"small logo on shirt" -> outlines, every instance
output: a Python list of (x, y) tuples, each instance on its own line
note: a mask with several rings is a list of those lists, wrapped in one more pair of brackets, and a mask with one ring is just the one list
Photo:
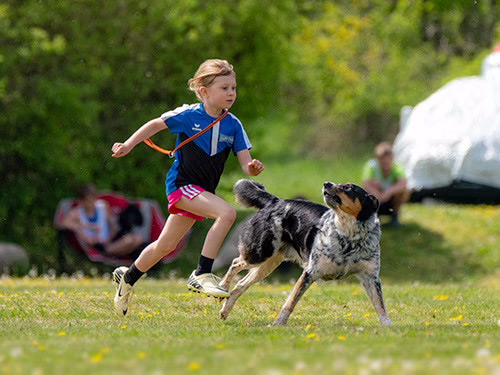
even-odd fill
[(201, 126), (200, 124), (196, 124), (195, 122), (194, 127), (192, 127), (192, 130), (200, 132), (201, 130)]
[(219, 138), (219, 142), (223, 143), (227, 143), (232, 145), (234, 141), (234, 137), (233, 136), (223, 135), (225, 134), (220, 134)]

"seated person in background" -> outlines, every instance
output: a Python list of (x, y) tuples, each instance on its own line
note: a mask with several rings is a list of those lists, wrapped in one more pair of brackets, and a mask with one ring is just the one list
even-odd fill
[(392, 144), (389, 142), (382, 142), (375, 147), (375, 153), (376, 159), (369, 160), (363, 167), (362, 176), (362, 180), (364, 188), (367, 192), (376, 196), (380, 202), (379, 215), (391, 215), (391, 224), (396, 227), (400, 225), (399, 220), (399, 212), (402, 205), (408, 201), (410, 195), (406, 186), (407, 182), (405, 173), (402, 166), (394, 161), (393, 157)]
[(98, 191), (92, 184), (86, 184), (79, 189), (78, 193), (79, 203), (76, 207), (72, 208), (63, 220), (61, 224), (61, 229), (67, 229), (75, 232), (78, 237), (86, 244), (108, 254), (116, 256), (123, 256), (131, 254), (139, 248), (144, 242), (142, 235), (131, 233), (132, 225), (123, 229), (123, 221), (130, 221), (128, 217), (136, 211), (135, 216), (135, 225), (140, 224), (137, 220), (137, 214), (140, 215), (138, 208), (131, 210), (132, 205), (122, 211), (126, 215), (120, 215), (120, 223), (122, 228), (119, 228), (113, 219), (113, 215), (107, 202), (98, 199)]

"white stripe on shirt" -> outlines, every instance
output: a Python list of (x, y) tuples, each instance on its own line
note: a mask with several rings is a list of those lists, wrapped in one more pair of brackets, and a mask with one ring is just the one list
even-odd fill
[(213, 126), (212, 130), (211, 149), (210, 157), (216, 154), (217, 154), (218, 149), (218, 145), (220, 126), (220, 122), (218, 122)]
[(160, 116), (163, 121), (165, 122), (170, 118), (176, 116), (185, 111), (190, 110), (194, 110), (200, 107), (200, 103), (195, 103), (197, 104), (190, 104), (192, 105), (187, 104), (183, 104), (182, 106), (164, 113)]

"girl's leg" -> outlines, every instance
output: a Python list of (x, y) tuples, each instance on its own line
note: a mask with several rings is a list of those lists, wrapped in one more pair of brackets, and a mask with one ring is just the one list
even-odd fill
[(226, 236), (234, 222), (236, 217), (236, 212), (234, 208), (222, 199), (211, 193), (205, 191), (191, 200), (183, 196), (177, 203), (176, 207), (194, 214), (200, 216), (211, 218), (215, 220), (206, 237), (199, 263), (197, 268), (191, 275), (188, 280), (188, 288), (192, 290), (210, 295), (219, 298), (229, 298), (229, 292), (219, 286), (219, 281), (212, 273), (212, 266), (215, 258)]
[(210, 218), (215, 220), (206, 237), (204, 245), (201, 254), (206, 257), (214, 260), (224, 240), (235, 221), (236, 217), (236, 211), (233, 206), (228, 203), (221, 198), (209, 192), (205, 191), (191, 200), (183, 196), (179, 202), (177, 202), (176, 207), (199, 216)]
[(166, 255), (174, 250), (179, 242), (185, 235), (196, 221), (188, 217), (177, 215), (170, 215), (158, 239), (150, 244), (143, 250), (138, 258), (129, 268), (125, 267), (119, 267), (113, 271), (113, 279), (116, 285), (116, 291), (114, 299), (114, 307), (116, 312), (120, 315), (126, 315), (128, 310), (132, 294), (134, 290), (133, 286), (138, 279)]
[(180, 241), (187, 233), (196, 221), (196, 220), (185, 216), (175, 215), (170, 215), (158, 239), (147, 246), (141, 253), (134, 263), (138, 270), (142, 272), (146, 272), (157, 263), (166, 255), (175, 250), (175, 249)]

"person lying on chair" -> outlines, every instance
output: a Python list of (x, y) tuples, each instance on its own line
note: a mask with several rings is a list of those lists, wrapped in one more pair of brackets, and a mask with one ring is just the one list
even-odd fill
[(78, 237), (88, 246), (93, 247), (102, 252), (116, 256), (125, 256), (130, 254), (137, 250), (144, 242), (142, 236), (132, 232), (133, 226), (142, 224), (142, 216), (137, 206), (131, 205), (123, 210), (118, 220), (120, 228), (113, 219), (113, 215), (107, 202), (103, 200), (98, 199), (98, 190), (91, 184), (86, 184), (79, 188), (78, 192), (79, 204), (72, 208), (63, 220), (61, 224), (61, 229), (67, 229), (75, 232)]

